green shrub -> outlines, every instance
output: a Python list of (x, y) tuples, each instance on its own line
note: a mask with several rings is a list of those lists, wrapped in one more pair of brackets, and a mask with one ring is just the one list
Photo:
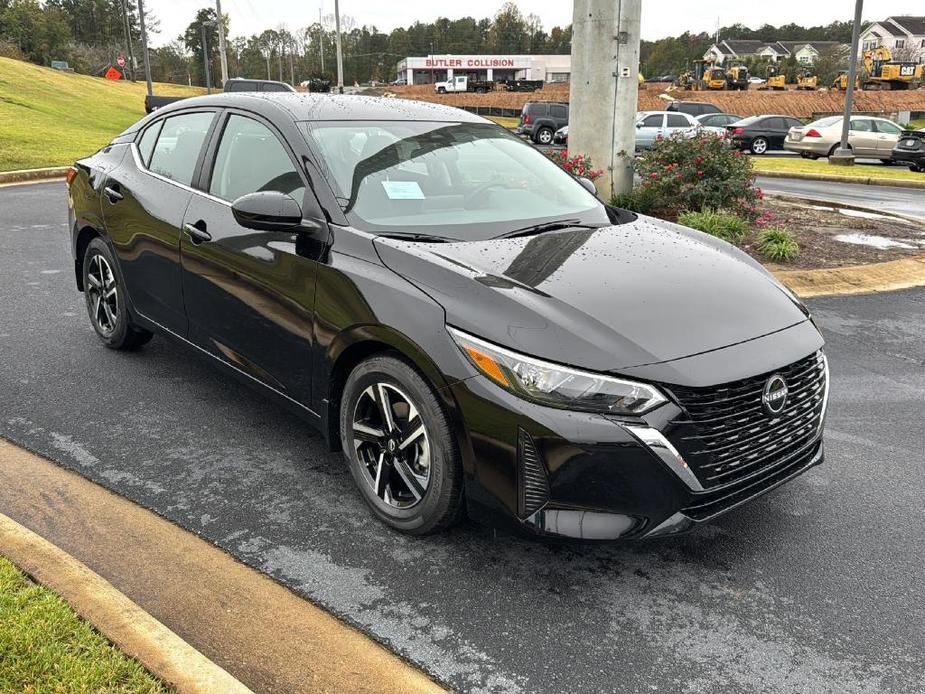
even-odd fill
[(656, 141), (652, 149), (641, 155), (636, 161), (635, 168), (642, 181), (637, 186), (639, 195), (652, 202), (649, 213), (671, 218), (685, 211), (727, 210), (751, 221), (757, 214), (757, 203), (762, 194), (754, 185), (754, 175), (750, 159), (734, 148), (727, 139), (710, 134), (688, 139), (677, 136)]
[(678, 218), (678, 223), (696, 229), (732, 243), (736, 243), (742, 240), (747, 234), (749, 230), (749, 225), (748, 221), (736, 215), (720, 213), (713, 210), (706, 210), (699, 212), (690, 211), (682, 213)]
[(799, 255), (800, 248), (788, 230), (777, 228), (769, 228), (758, 234), (757, 249), (770, 260), (784, 262), (791, 261)]
[(611, 206), (625, 209), (642, 214), (648, 214), (653, 212), (656, 202), (655, 197), (652, 190), (636, 185), (629, 194), (623, 194), (612, 197), (610, 202)]

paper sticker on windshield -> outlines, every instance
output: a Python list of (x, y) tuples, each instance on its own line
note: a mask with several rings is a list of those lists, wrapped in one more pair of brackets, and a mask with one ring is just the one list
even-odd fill
[(423, 200), (425, 197), (419, 185), (416, 181), (381, 181), (382, 184), (389, 199), (394, 200)]

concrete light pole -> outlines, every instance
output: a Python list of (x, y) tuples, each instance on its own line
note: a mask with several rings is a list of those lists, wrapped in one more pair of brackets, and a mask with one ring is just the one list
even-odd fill
[(849, 56), (850, 61), (846, 87), (844, 111), (840, 145), (828, 160), (830, 164), (840, 166), (852, 166), (854, 162), (853, 152), (848, 145), (848, 141), (855, 84), (857, 76), (858, 48), (863, 6), (863, 0), (856, 0), (854, 21), (852, 33), (852, 39)]
[(223, 88), (228, 79), (228, 73), (227, 58), (225, 42), (223, 17), (221, 7), (221, 0), (216, 0), (216, 7), (218, 26), (218, 42), (220, 57), (222, 86)]
[(343, 94), (344, 89), (343, 72), (343, 66), (342, 45), (340, 25), (339, 4), (339, 0), (335, 0), (335, 19), (336, 41), (336, 53), (337, 81), (338, 93)]
[(594, 165), (604, 168), (604, 174), (596, 182), (599, 192), (608, 199), (615, 194), (630, 193), (633, 183), (633, 160), (635, 152), (635, 115), (637, 110), (640, 34), (641, 0), (574, 0), (571, 61), (572, 67), (570, 97), (569, 150), (590, 156)]
[(138, 5), (140, 28), (143, 56), (143, 63), (147, 87), (147, 92), (148, 96), (153, 96), (153, 89), (147, 39), (143, 0), (138, 0)]

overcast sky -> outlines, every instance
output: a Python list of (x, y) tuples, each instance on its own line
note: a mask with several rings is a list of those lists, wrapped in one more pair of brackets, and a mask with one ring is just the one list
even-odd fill
[[(851, 20), (855, 3), (850, 0), (776, 0), (772, 2), (717, 0), (643, 0), (642, 33), (646, 40), (679, 34), (686, 30), (713, 32), (718, 18), (721, 26), (739, 22), (756, 28), (763, 23), (777, 25), (793, 22), (805, 25), (826, 24), (836, 19)], [(431, 21), (442, 15), (453, 19), (468, 15), (479, 18), (492, 16), (502, 4), (502, 0), (435, 0), (424, 3), (417, 0), (340, 0), (340, 12), (354, 17), (358, 25), (369, 24), (386, 33), (397, 26), (406, 26), (416, 21)], [(230, 16), (231, 36), (250, 35), (284, 23), (294, 30), (318, 20), (319, 0), (222, 0), (223, 11)], [(194, 18), (196, 9), (211, 4), (215, 0), (146, 0), (146, 4), (161, 20), (161, 33), (152, 38), (152, 44), (159, 45), (175, 39)], [(523, 0), (518, 3), (524, 13), (533, 12), (541, 17), (547, 31), (553, 26), (570, 24), (572, 17), (572, 3), (568, 0)], [(868, 3), (864, 19), (881, 19), (889, 15), (925, 13), (923, 0), (892, 0), (884, 3)], [(323, 0), (325, 14), (333, 12), (334, 0)]]

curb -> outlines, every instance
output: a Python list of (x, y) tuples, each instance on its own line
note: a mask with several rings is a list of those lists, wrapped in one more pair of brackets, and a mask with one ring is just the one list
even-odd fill
[(0, 552), (20, 569), (59, 595), (81, 616), (128, 655), (138, 660), (153, 674), (169, 686), (184, 694), (254, 694), (247, 687), (203, 655), (117, 590), (107, 581), (70, 555), (31, 531), (0, 513)]
[(786, 270), (773, 272), (776, 278), (802, 298), (808, 298), (825, 296), (876, 293), (925, 286), (925, 255), (898, 260), (850, 267), (807, 270)]
[(784, 201), (804, 205), (816, 205), (830, 208), (851, 210), (870, 213), (886, 217), (893, 217), (921, 225), (925, 223), (925, 217), (895, 212), (849, 203), (835, 202), (815, 197), (805, 196), (790, 192), (785, 193), (769, 192), (765, 196)]
[(36, 181), (47, 179), (55, 179), (65, 177), (70, 167), (54, 167), (47, 168), (0, 172), (0, 185), (6, 184)]
[(755, 169), (754, 173), (758, 176), (770, 178), (779, 178), (831, 182), (890, 187), (897, 187), (915, 189), (925, 189), (925, 175), (922, 181), (911, 181), (899, 179), (888, 179), (868, 177), (858, 177), (792, 172), (794, 173), (766, 171)]

